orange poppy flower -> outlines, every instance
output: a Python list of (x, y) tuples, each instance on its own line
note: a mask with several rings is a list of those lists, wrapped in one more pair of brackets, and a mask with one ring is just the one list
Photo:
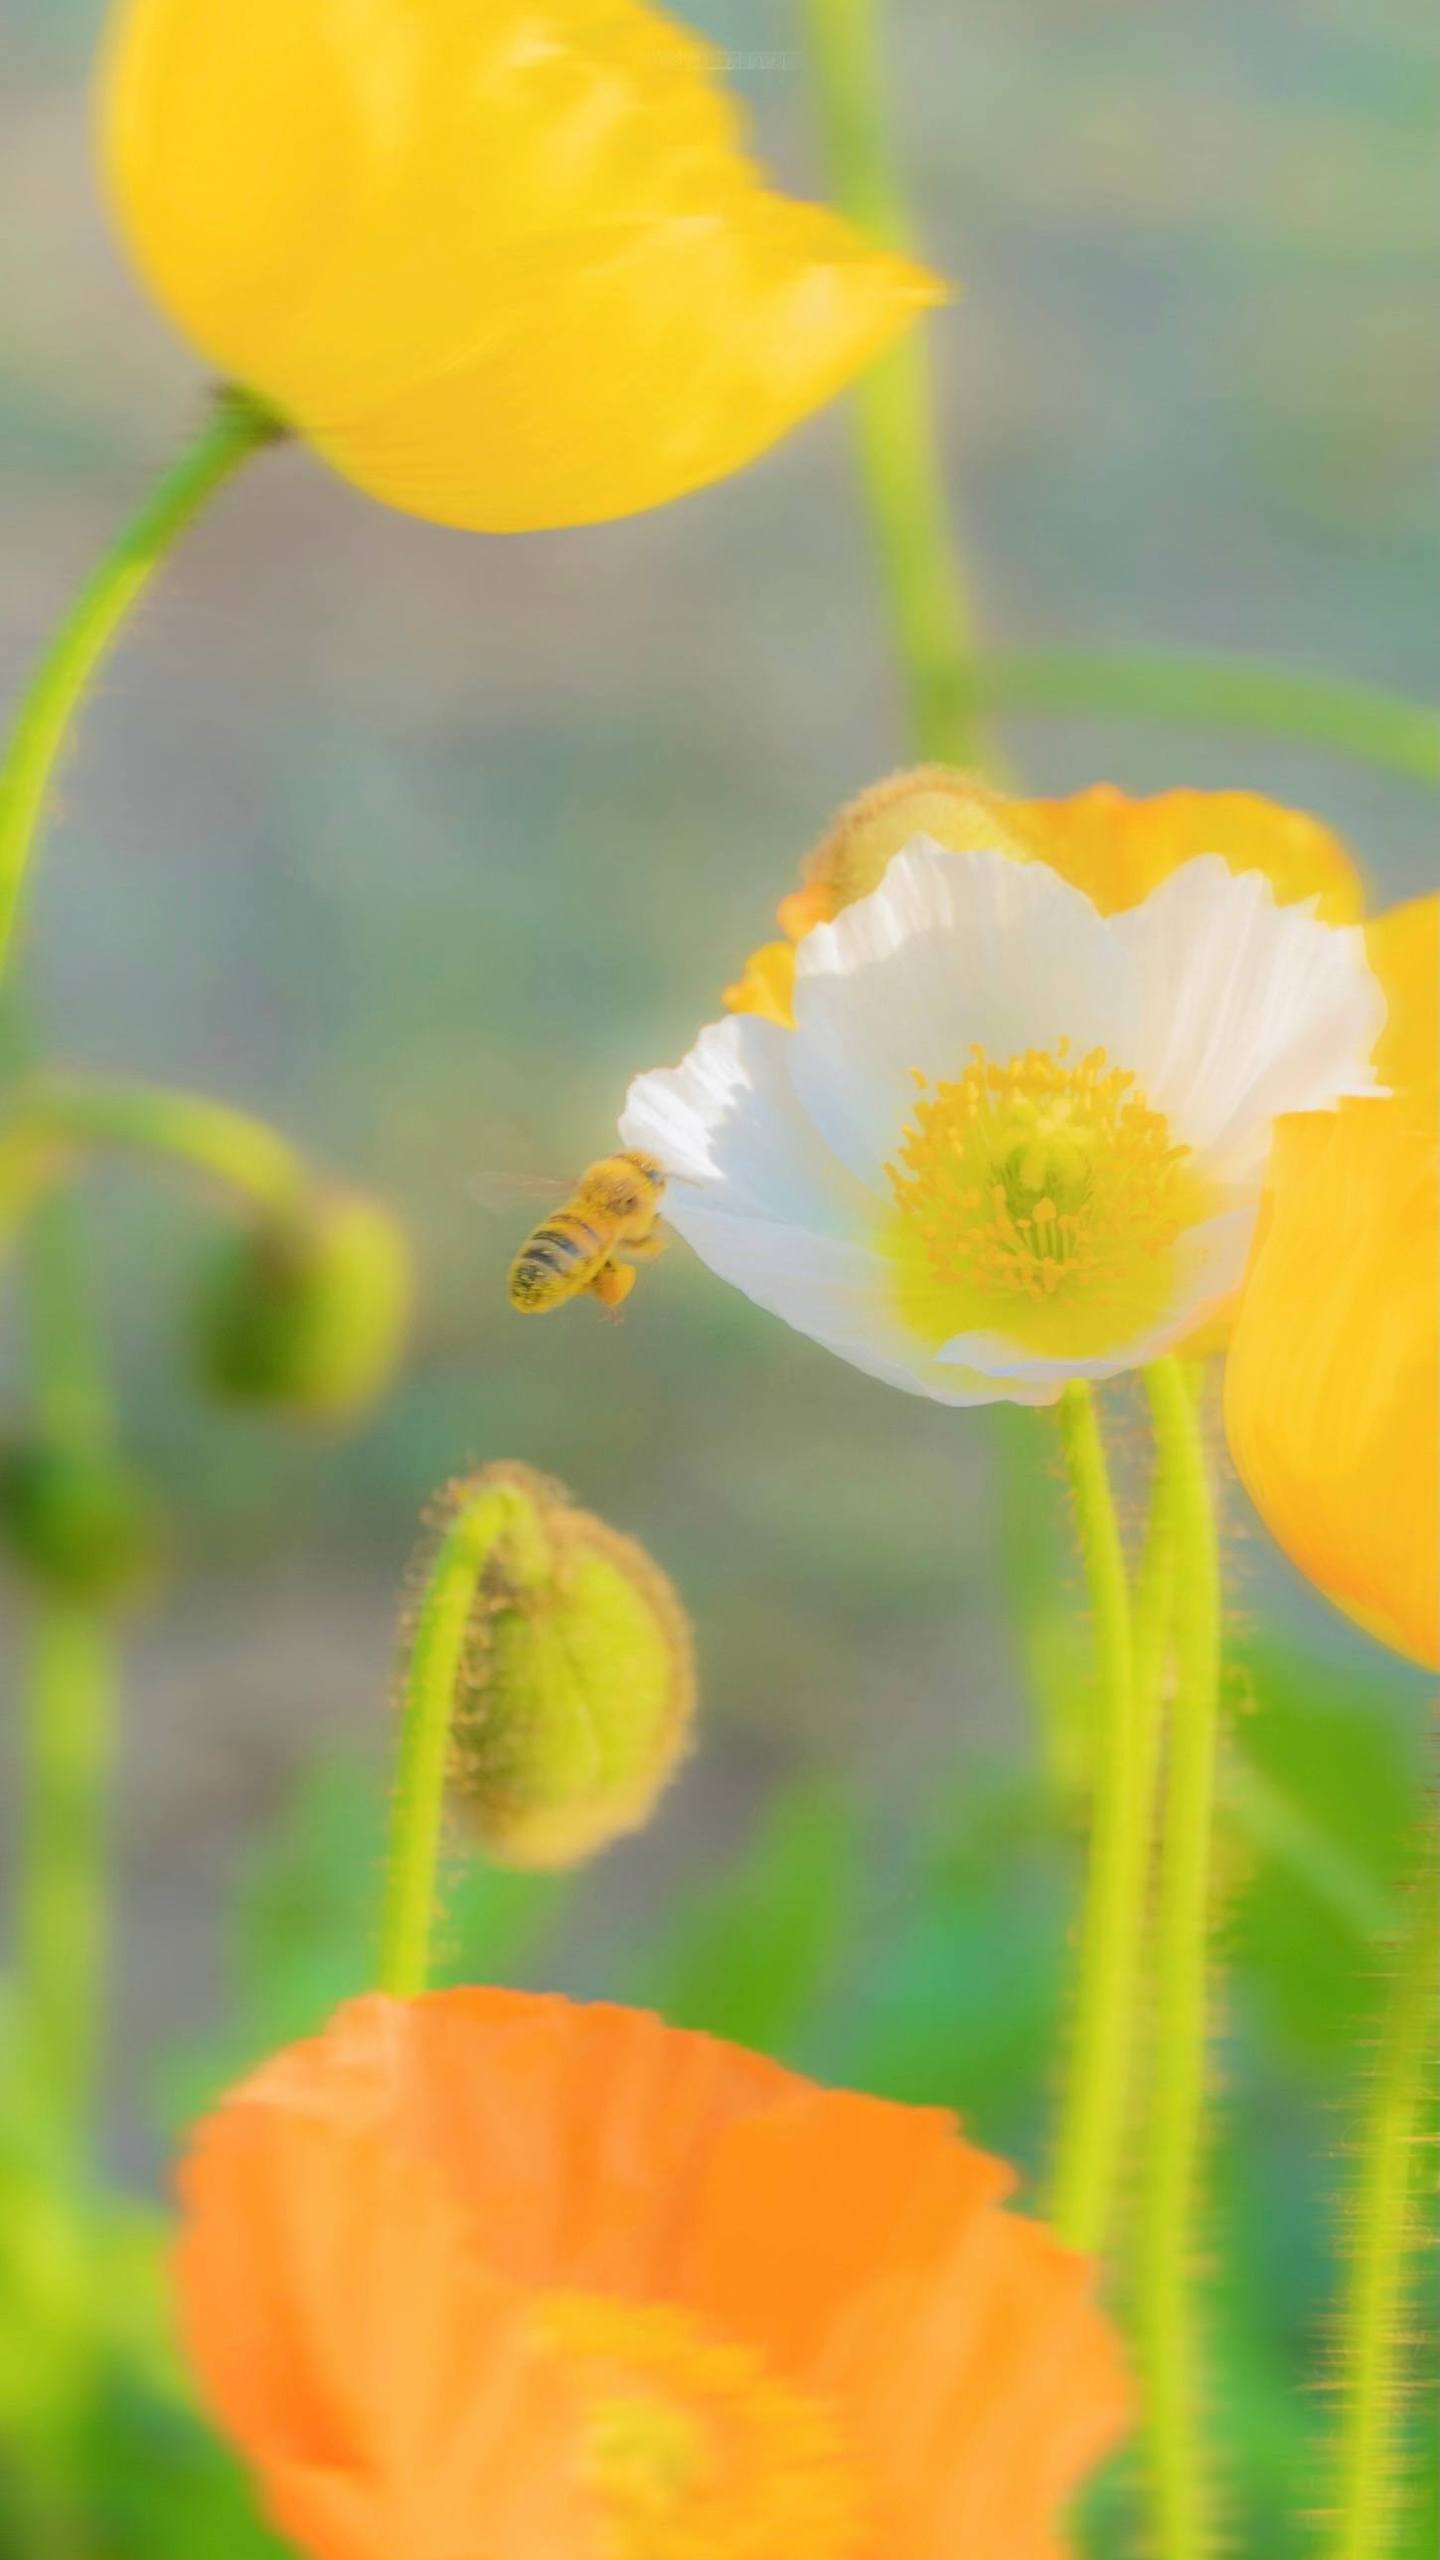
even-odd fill
[(1089, 2270), (1038, 2226), (1000, 2211), (1010, 2171), (966, 2144), (945, 2115), (822, 2090), (773, 2062), (635, 2012), (487, 1989), (352, 2003), (318, 2039), (280, 2053), (203, 2124), (186, 2167), (178, 2276), (184, 2335), (209, 2405), (257, 2470), (275, 2521), (319, 2560), (799, 2560), (1056, 2560), (1056, 2508), (1122, 2428), (1127, 2397), (1114, 2344), (1090, 2300)]
[(1235, 873), (1261, 871), (1282, 904), (1314, 896), (1320, 918), (1335, 925), (1357, 921), (1364, 908), (1358, 873), (1341, 841), (1316, 819), (1246, 792), (1178, 790), (1137, 800), (1104, 783), (1067, 798), (1027, 801), (1002, 794), (971, 773), (938, 765), (898, 774), (866, 790), (844, 808), (805, 864), (802, 886), (782, 899), (776, 912), (787, 942), (763, 945), (723, 997), (729, 1008), (792, 1024), (795, 941), (877, 887), (892, 857), (921, 835), (954, 852), (997, 850), (1019, 859), (1045, 862), (1107, 915), (1137, 905), (1172, 872), (1200, 854), (1218, 854)]

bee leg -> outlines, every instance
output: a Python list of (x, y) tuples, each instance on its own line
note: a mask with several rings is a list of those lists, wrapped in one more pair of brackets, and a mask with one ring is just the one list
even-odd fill
[(658, 1257), (666, 1248), (669, 1239), (661, 1229), (655, 1229), (645, 1236), (629, 1238), (620, 1249), (629, 1261), (647, 1261)]
[(616, 1311), (634, 1287), (637, 1273), (631, 1268), (612, 1259), (602, 1265), (588, 1285), (588, 1290), (607, 1311)]

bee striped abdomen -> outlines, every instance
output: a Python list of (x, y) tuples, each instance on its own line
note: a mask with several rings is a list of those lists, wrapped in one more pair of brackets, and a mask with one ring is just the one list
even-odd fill
[(537, 1309), (555, 1303), (584, 1283), (607, 1250), (604, 1240), (587, 1220), (559, 1211), (531, 1234), (512, 1266), (509, 1285), (512, 1304), (522, 1309)]

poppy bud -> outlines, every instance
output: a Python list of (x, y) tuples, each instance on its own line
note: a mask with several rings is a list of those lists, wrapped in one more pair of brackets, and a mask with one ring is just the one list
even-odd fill
[(507, 1496), (507, 1516), (479, 1576), (452, 1724), (454, 1802), (491, 1856), (514, 1867), (549, 1868), (575, 1864), (646, 1820), (686, 1746), (694, 1713), (695, 1679), (690, 1627), (670, 1582), (644, 1549), (574, 1503), (563, 1487), (520, 1466), (505, 1464), (451, 1488), (447, 1508), (489, 1486)]
[(36, 1443), (15, 1444), (0, 1456), (0, 1531), (18, 1562), (34, 1577), (56, 1591), (94, 1603), (114, 1603), (137, 1595), (154, 1576), (159, 1560), (160, 1539), (157, 1506), (137, 1473), (112, 1453)]
[(410, 1255), (404, 1233), (386, 1210), (359, 1194), (332, 1192), (309, 1198), (297, 1212), (271, 1217), (228, 1239), (202, 1282), (196, 1313), (196, 1338), (202, 1373), (214, 1393), (237, 1402), (253, 1403), (323, 1422), (344, 1420), (378, 1398), (397, 1365), (403, 1345), (411, 1297)]
[(976, 775), (937, 764), (899, 772), (867, 788), (842, 809), (804, 867), (804, 886), (780, 903), (781, 927), (796, 937), (878, 887), (891, 859), (918, 837), (928, 838), (950, 852), (1001, 851), (1019, 859), (1049, 858), (1025, 806), (994, 791)]

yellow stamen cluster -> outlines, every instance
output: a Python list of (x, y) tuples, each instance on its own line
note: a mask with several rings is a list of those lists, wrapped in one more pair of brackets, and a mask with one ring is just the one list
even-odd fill
[(1053, 1051), (1029, 1050), (999, 1065), (977, 1044), (961, 1077), (934, 1087), (916, 1071), (921, 1098), (888, 1173), (900, 1208), (940, 1280), (966, 1283), (997, 1299), (1048, 1300), (1100, 1295), (1172, 1246), (1187, 1221), (1187, 1186), (1179, 1171), (1190, 1150), (1172, 1142), (1167, 1120), (1141, 1099), (1130, 1071), (1108, 1065), (1103, 1047), (1073, 1061), (1063, 1039)]
[(858, 2489), (833, 2417), (821, 2402), (782, 2380), (753, 2348), (715, 2335), (693, 2314), (674, 2306), (578, 2294), (548, 2297), (537, 2311), (541, 2339), (572, 2369), (584, 2413), (582, 2462), (601, 2528), (598, 2560), (751, 2560), (791, 2552), (812, 2560), (855, 2560), (864, 2543)]

